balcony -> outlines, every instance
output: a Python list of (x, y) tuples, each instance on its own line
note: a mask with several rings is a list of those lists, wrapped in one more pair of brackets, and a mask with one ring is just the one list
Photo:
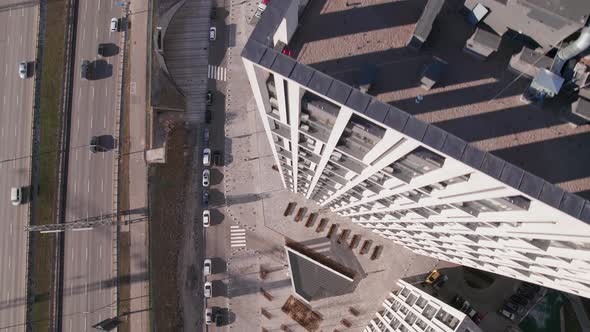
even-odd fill
[(298, 153), (300, 157), (301, 157), (316, 164), (316, 165), (320, 163), (321, 157), (312, 152), (313, 151), (306, 148), (300, 145), (300, 148)]
[(277, 121), (274, 120), (269, 123), (272, 132), (280, 136), (285, 139), (290, 139), (290, 129), (286, 126), (282, 124), (281, 124)]
[(338, 149), (349, 155), (350, 155), (357, 159), (362, 160), (367, 153), (381, 140), (385, 133), (385, 129), (368, 120), (366, 120), (359, 116), (353, 115), (347, 125), (337, 145)]
[(335, 150), (330, 157), (330, 161), (331, 159), (335, 164), (340, 165), (351, 171), (352, 171), (357, 174), (360, 174), (365, 168), (365, 167), (361, 162), (353, 160), (352, 158), (344, 156), (341, 152)]
[(412, 152), (401, 158), (387, 167), (383, 169), (384, 172), (405, 182), (408, 183), (414, 178), (441, 168), (444, 164), (445, 158), (425, 148), (419, 147)]

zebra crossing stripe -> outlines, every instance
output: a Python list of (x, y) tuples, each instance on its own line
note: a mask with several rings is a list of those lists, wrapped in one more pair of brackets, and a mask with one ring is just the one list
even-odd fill
[(208, 78), (211, 79), (222, 81), (226, 81), (227, 77), (227, 69), (223, 67), (211, 65), (208, 65)]
[(244, 247), (246, 246), (245, 242), (244, 244), (232, 244), (231, 247)]

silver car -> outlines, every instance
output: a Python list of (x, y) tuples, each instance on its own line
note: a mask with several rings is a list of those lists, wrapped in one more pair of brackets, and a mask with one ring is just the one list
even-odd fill
[(203, 176), (202, 183), (203, 187), (209, 187), (210, 179), (210, 171), (207, 169), (206, 168), (203, 172)]
[(28, 75), (27, 64), (26, 62), (23, 62), (19, 63), (19, 75), (21, 79), (26, 79)]
[(210, 282), (206, 282), (204, 285), (204, 294), (205, 298), (211, 298), (212, 296), (212, 283)]

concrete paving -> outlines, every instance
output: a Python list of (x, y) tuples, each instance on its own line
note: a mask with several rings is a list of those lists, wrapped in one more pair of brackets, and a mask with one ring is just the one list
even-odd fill
[[(134, 212), (125, 217), (131, 220), (146, 218), (148, 214), (147, 193), (147, 169), (144, 152), (146, 147), (147, 83), (147, 64), (148, 48), (147, 44), (148, 34), (148, 1), (131, 1), (129, 9), (131, 13), (129, 19), (133, 28), (130, 34), (129, 42), (130, 52), (130, 109), (129, 119), (130, 139), (130, 149), (132, 153), (129, 158), (129, 210)], [(149, 221), (133, 223), (121, 230), (130, 232), (130, 267), (129, 274), (133, 276), (148, 275), (148, 245), (147, 234)], [(131, 283), (129, 300), (131, 314), (128, 316), (130, 331), (149, 331), (149, 281), (145, 278)]]

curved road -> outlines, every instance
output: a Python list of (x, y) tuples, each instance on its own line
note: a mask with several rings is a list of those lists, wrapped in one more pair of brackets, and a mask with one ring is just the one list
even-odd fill
[[(0, 331), (22, 331), (25, 319), (26, 273), (26, 236), (24, 229), (28, 222), (28, 203), (18, 206), (12, 206), (10, 200), (10, 187), (30, 186), (30, 165), (31, 143), (33, 88), (33, 78), (21, 79), (18, 72), (18, 63), (22, 61), (34, 62), (36, 49), (38, 5), (16, 8), (3, 8), (3, 6), (14, 2), (0, 1), (0, 38), (0, 161), (0, 246), (2, 254), (0, 258)], [(6, 159), (23, 158), (7, 162)], [(29, 72), (33, 73), (32, 63)]]

